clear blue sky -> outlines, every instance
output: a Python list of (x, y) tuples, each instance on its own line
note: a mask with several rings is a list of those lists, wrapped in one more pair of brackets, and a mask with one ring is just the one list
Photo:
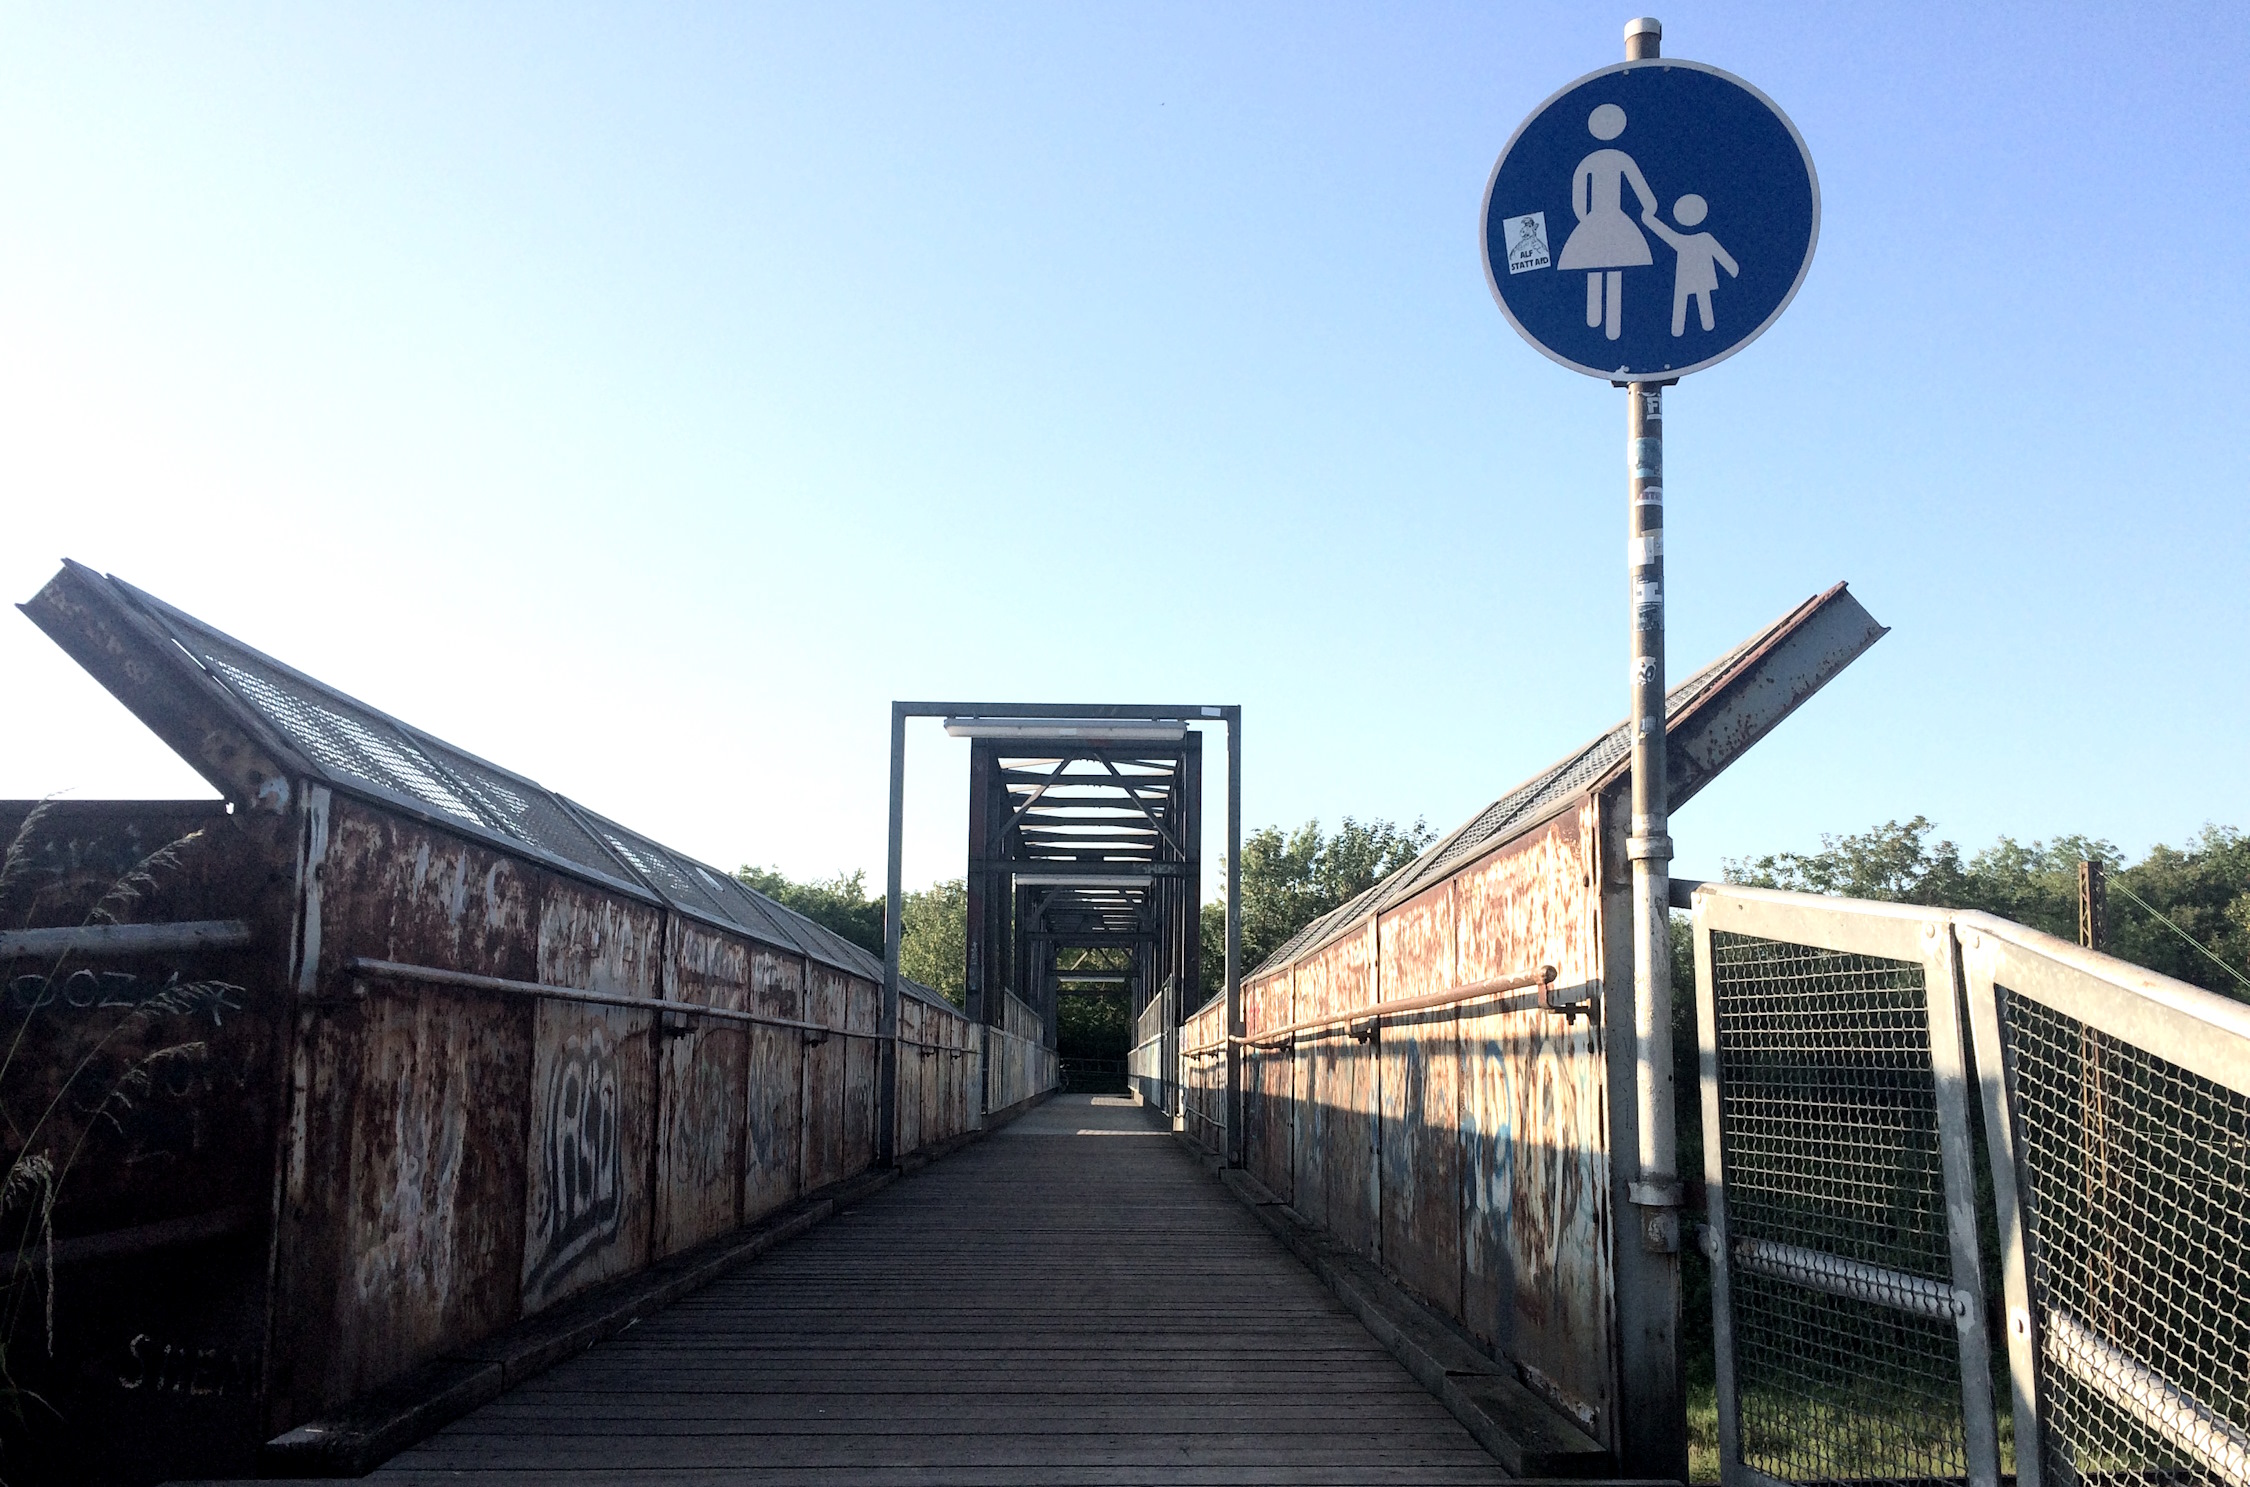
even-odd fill
[[(1622, 394), (1553, 366), (1517, 340), (1490, 301), (1478, 264), (1478, 198), (1499, 145), (1555, 87), (1620, 57), (1625, 5), (438, 6), (0, 6), (0, 595), (28, 598), (65, 554), (118, 573), (323, 678), (711, 861), (881, 872), (886, 702), (924, 696), (1243, 703), (1250, 823), (1420, 814), (1443, 829), (1620, 715), (1626, 702)], [(1825, 213), (1819, 257), (1795, 306), (1760, 343), (1672, 395), (1668, 481), (1671, 648), (1680, 673), (1840, 578), (1894, 633), (1679, 816), (1681, 873), (1923, 811), (1964, 844), (2086, 830), (2138, 851), (2215, 821), (2250, 826), (2250, 522), (2243, 352), (2250, 336), (2250, 26), (2239, 6), (1668, 6), (1666, 50), (1743, 74), (1791, 112), (1820, 165)], [(208, 793), (26, 621), (0, 619), (0, 796)], [(916, 748), (910, 880), (959, 872), (964, 744)]]

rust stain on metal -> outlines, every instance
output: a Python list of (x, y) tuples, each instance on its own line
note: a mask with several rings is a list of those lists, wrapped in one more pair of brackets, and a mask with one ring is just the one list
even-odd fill
[[(750, 1029), (746, 1025), (686, 1020), (664, 1029), (659, 1041), (661, 1059), (657, 1194), (656, 1254), (670, 1255), (730, 1229), (740, 1222)], [(747, 943), (688, 921), (674, 920), (670, 994), (676, 999), (732, 1010), (748, 1010), (751, 948)]]
[[(1384, 1261), (1400, 1279), (1445, 1311), (1458, 1312), (1460, 1235), (1456, 1012), (1448, 1007), (1403, 1018), (1382, 1029), (1382, 1245)], [(1453, 885), (1443, 882), (1381, 916), (1378, 927), (1380, 1000), (1397, 1001), (1444, 990), (1456, 984)]]
[[(1607, 1249), (1606, 1064), (1593, 1017), (1567, 1019), (1519, 995), (1401, 1014), (1372, 1035), (1340, 1026), (1297, 1034), (1294, 1049), (1246, 1052), (1246, 1159), (1255, 1176), (1340, 1241), (1378, 1258), (1399, 1278), (1503, 1356), (1520, 1360), (1606, 1413), (1612, 1396), (1612, 1261)], [(1565, 1001), (1600, 985), (1597, 803), (1593, 797), (1293, 964), (1268, 970), (1244, 987), (1249, 1036), (1376, 1003), (1390, 1004), (1552, 965)], [(1216, 1004), (1189, 1019), (1184, 1046), (1206, 1042)], [(1199, 1069), (1187, 1059), (1188, 1104), (1195, 1109)]]
[[(749, 1082), (742, 1214), (747, 1222), (790, 1202), (802, 1189), (802, 1125), (805, 1045), (803, 1035), (793, 1029), (753, 1025), (747, 1035)], [(752, 948), (749, 1010), (796, 1020), (806, 1019), (804, 963), (801, 957), (760, 946)]]
[(285, 1214), (284, 1246), (297, 1258), (287, 1282), (302, 1289), (288, 1313), (310, 1325), (281, 1331), (299, 1403), (315, 1409), (353, 1396), (434, 1356), (451, 1337), (488, 1331), (516, 1315), (529, 1009), (479, 997), (426, 997), (386, 986), (364, 987), (338, 966), (355, 954), (443, 965), (500, 976), (536, 974), (530, 878), (505, 856), (342, 798), (329, 811), (325, 858), (314, 865), (323, 886), (318, 989), (346, 1005), (300, 1014), (300, 1029), (332, 1076), (316, 1087), (325, 1098), (303, 1111), (307, 1139), (291, 1148), (305, 1163), (290, 1185), (306, 1201)]
[[(844, 1038), (832, 1032), (807, 1046), (804, 1053), (803, 1183), (807, 1190), (823, 1186), (846, 1177), (844, 1129), (846, 1055)], [(845, 1020), (849, 978), (842, 972), (815, 963), (807, 968), (807, 1019), (826, 1028), (842, 1029)]]
[[(1542, 1010), (1489, 1007), (1463, 1013), (1463, 1139), (1464, 1160), (1463, 1320), (1476, 1335), (1607, 1412), (1613, 1368), (1609, 1345), (1614, 1286), (1605, 1244), (1609, 1174), (1605, 1109), (1606, 1067), (1599, 1032), (1590, 1016), (1566, 1019)], [(1558, 967), (1557, 991), (1565, 1000), (1598, 983), (1600, 963), (1599, 899), (1593, 879), (1598, 850), (1596, 807), (1592, 800), (1457, 877), (1463, 976), (1491, 976), (1543, 963)]]
[(876, 1151), (875, 1132), (877, 1097), (878, 1044), (871, 1038), (880, 1026), (881, 988), (858, 978), (848, 979), (844, 1013), (840, 1025), (859, 1036), (843, 1039), (844, 1070), (843, 1093), (843, 1161), (846, 1172), (860, 1171), (873, 1163)]
[[(598, 1281), (634, 1270), (862, 1169), (874, 1158), (879, 993), (863, 962), (773, 906), (735, 904), (715, 874), (639, 839), (631, 869), (585, 831), (568, 803), (261, 659), (115, 582), (72, 567), (35, 604), (39, 621), (136, 713), (232, 798), (232, 803), (71, 802), (53, 807), (24, 839), (31, 869), (0, 884), (0, 923), (39, 930), (82, 924), (107, 887), (169, 840), (200, 830), (115, 916), (149, 926), (221, 921), (248, 927), (209, 944), (179, 931), (106, 944), (101, 963), (0, 961), (0, 1008), (38, 1055), (11, 1062), (0, 1099), (58, 1109), (40, 1139), (85, 1147), (56, 1207), (58, 1331), (55, 1362), (15, 1373), (66, 1412), (69, 1460), (135, 1479), (242, 1476), (259, 1444)], [(915, 998), (905, 1025), (917, 1051), (900, 1062), (908, 1150), (967, 1131), (980, 1116), (982, 1040), (960, 1012)], [(159, 1053), (163, 1077), (129, 1110), (96, 1122), (100, 1102), (69, 1098), (74, 1068), (110, 1074)], [(774, 1015), (835, 1030), (821, 1034), (568, 1000), (571, 991)], [(185, 983), (213, 992), (127, 1036), (109, 1024)], [(380, 966), (492, 978), (493, 984), (390, 979)], [(1014, 1074), (1028, 1088), (1053, 1055), (1018, 1048)], [(33, 807), (0, 802), (0, 827), (11, 840)]]
[[(524, 1223), (523, 1308), (527, 1313), (602, 1279), (638, 1268), (648, 1260), (653, 1215), (639, 1198), (653, 1152), (656, 1013), (543, 1001), (536, 1007)], [(539, 936), (540, 979), (551, 984), (654, 999), (663, 991), (665, 944), (663, 914), (578, 885), (552, 881), (543, 902)]]

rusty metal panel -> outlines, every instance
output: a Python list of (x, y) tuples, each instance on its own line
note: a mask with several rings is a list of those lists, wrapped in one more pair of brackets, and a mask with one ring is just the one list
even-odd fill
[[(1448, 1007), (1401, 1016), (1383, 1026), (1382, 1251), (1385, 1263), (1400, 1279), (1445, 1311), (1458, 1313), (1461, 1201), (1458, 1125), (1456, 1009)], [(1455, 985), (1454, 901), (1450, 880), (1381, 915), (1379, 926), (1380, 986), (1383, 1001), (1396, 1001), (1445, 990)]]
[(274, 1335), (291, 1356), (276, 1360), (292, 1403), (309, 1413), (360, 1395), (469, 1337), (481, 1336), (517, 1316), (530, 1028), (526, 1007), (497, 997), (391, 984), (368, 986), (365, 997), (343, 963), (354, 956), (443, 965), (504, 977), (537, 977), (534, 925), (544, 876), (497, 852), (386, 810), (337, 797), (328, 810), (325, 857), (319, 865), (320, 961), (300, 1039), (324, 1076), (330, 1103), (293, 1112), (284, 1241), (290, 1279), (307, 1289), (283, 1311)]
[(902, 1155), (919, 1150), (926, 1142), (925, 1131), (934, 1126), (931, 1114), (933, 1069), (920, 1044), (934, 1041), (939, 1030), (934, 1026), (925, 1028), (923, 1003), (911, 996), (902, 995), (899, 1001), (896, 1118), (895, 1150)]
[[(1335, 1073), (1338, 1043), (1350, 1041), (1347, 1030), (1327, 1027), (1298, 1036), (1290, 1069), (1294, 1085), (1292, 1104), (1294, 1133), (1293, 1205), (1308, 1222), (1327, 1225), (1326, 1142), (1329, 1136), (1327, 1115)], [(1323, 954), (1298, 965), (1293, 976), (1293, 1020), (1307, 1020), (1350, 1008), (1338, 1006), (1333, 991), (1333, 961)]]
[(1001, 1008), (1003, 1025), (987, 1025), (983, 1031), (983, 1045), (988, 1065), (985, 1099), (988, 1110), (1003, 1110), (1056, 1086), (1058, 1067), (1056, 1052), (1044, 1045), (1044, 1018), (1011, 994), (1003, 993)]
[[(1340, 1108), (1331, 1119), (1328, 1161), (1330, 1228), (1339, 1240), (1360, 1251), (1379, 1258), (1382, 1201), (1380, 1188), (1382, 1051), (1379, 1041), (1349, 1042), (1339, 1052), (1338, 1084)], [(1333, 973), (1339, 996), (1361, 1006), (1379, 1000), (1375, 975), (1377, 924), (1371, 920), (1364, 931), (1337, 945), (1338, 969)]]
[[(1465, 1202), (1460, 1319), (1472, 1334), (1525, 1367), (1540, 1389), (1600, 1438), (1614, 1424), (1613, 1274), (1610, 1262), (1605, 1058), (1598, 1029), (1588, 1016), (1569, 1020), (1514, 998), (1465, 1006), (1459, 1027), (1465, 1064), (1461, 1093)], [(1595, 804), (1591, 801), (1455, 876), (1460, 974), (1465, 980), (1493, 978), (1553, 964), (1557, 969), (1556, 995), (1566, 1001), (1598, 985), (1601, 969)]]
[[(1365, 1253), (1372, 1249), (1378, 1205), (1375, 1187), (1375, 1103), (1373, 1097), (1376, 1048), (1352, 1039), (1348, 1029), (1341, 1027), (1321, 1035), (1313, 1102), (1318, 1134), (1322, 1221), (1339, 1240)], [(1346, 1013), (1374, 1001), (1369, 974), (1371, 936), (1363, 934), (1336, 942), (1316, 959), (1327, 986), (1325, 1011), (1331, 1015)], [(1300, 1182), (1300, 1208), (1310, 1197), (1306, 1183)]]
[(1183, 1117), (1195, 1140), (1207, 1151), (1217, 1152), (1223, 1149), (1225, 1081), (1225, 1059), (1223, 1049), (1226, 1036), (1225, 998), (1217, 995), (1184, 1021), (1180, 1040), (1182, 1069)]
[[(647, 1179), (654, 1152), (656, 1014), (543, 1000), (536, 1007), (521, 1285), (527, 1314), (602, 1279), (637, 1269), (649, 1259), (652, 1226)], [(653, 999), (659, 992), (666, 949), (660, 912), (551, 877), (538, 924), (540, 982)]]
[[(1295, 1057), (1286, 1049), (1254, 1048), (1244, 1050), (1245, 1166), (1282, 1202), (1292, 1201), (1294, 1172), (1292, 1091)], [(1294, 997), (1291, 971), (1286, 968), (1244, 988), (1243, 1003), (1246, 1034), (1254, 1039), (1263, 1031), (1287, 1027), (1293, 1019)]]
[(965, 1018), (925, 1008), (922, 1024), (927, 1038), (947, 1049), (931, 1061), (924, 1080), (923, 1127), (925, 1144), (949, 1139), (960, 1133), (959, 1094), (965, 1058), (960, 1051), (967, 1026)]
[[(752, 1026), (746, 1037), (748, 1058), (742, 1218), (753, 1220), (791, 1201), (801, 1190), (804, 1036), (792, 1028)], [(800, 956), (760, 946), (751, 950), (749, 1011), (796, 1020), (805, 1019), (804, 960)]]
[(969, 1129), (974, 1117), (969, 1107), (979, 1086), (973, 1051), (977, 1041), (975, 1025), (956, 1009), (907, 995), (900, 1000), (901, 1047), (899, 1052), (901, 1129), (899, 1149), (903, 1152), (945, 1141)]
[[(872, 1036), (880, 1027), (881, 987), (871, 982), (852, 977), (847, 986), (845, 1025), (856, 1036), (843, 1040), (845, 1067), (843, 1103), (843, 1163), (847, 1174), (861, 1172), (873, 1165), (876, 1150), (875, 1131), (877, 1100), (878, 1046)], [(919, 1065), (918, 1050), (906, 1050), (912, 1061)]]
[[(810, 1191), (845, 1177), (844, 1116), (846, 1059), (845, 1038), (833, 1030), (807, 1046), (804, 1053), (803, 1150), (803, 1185)], [(849, 977), (816, 962), (807, 970), (807, 1020), (829, 1029), (841, 1029), (845, 1022)]]
[[(738, 1225), (740, 1218), (750, 1027), (736, 1023), (685, 1019), (660, 1036), (656, 1255), (673, 1254)], [(671, 996), (675, 999), (732, 1010), (747, 1010), (752, 949), (747, 942), (680, 918), (672, 923)]]
[[(155, 1479), (181, 1470), (225, 1476), (247, 1462), (240, 1443), (259, 1432), (273, 1156), (290, 1019), (283, 993), (295, 822), (247, 813), (229, 817), (219, 802), (0, 802), (0, 842), (15, 858), (0, 888), (0, 925), (11, 930), (85, 925), (98, 905), (118, 923), (148, 925), (231, 919), (249, 926), (249, 943), (168, 950), (0, 955), (1, 1103), (10, 1125), (9, 1157), (47, 1158), (55, 1172), (52, 1255), (21, 1207), (9, 1217), (4, 1244), (38, 1271), (8, 1358), (11, 1380), (42, 1402), (1, 1425), (0, 1462), (12, 1480)], [(52, 1279), (52, 1357), (41, 1310)]]

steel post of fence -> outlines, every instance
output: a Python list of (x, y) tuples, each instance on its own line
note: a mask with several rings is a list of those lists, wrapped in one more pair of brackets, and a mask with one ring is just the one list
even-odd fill
[(1225, 1017), (1228, 1041), (1225, 1053), (1225, 1160), (1229, 1166), (1242, 1167), (1246, 1155), (1243, 1144), (1244, 1112), (1241, 1039), (1246, 1033), (1241, 991), (1242, 970), (1240, 894), (1241, 812), (1241, 708), (1233, 705), (1223, 711), (1228, 734), (1227, 782), (1228, 844), (1226, 860)]
[(1738, 1464), (1743, 1460), (1739, 1431), (1739, 1398), (1734, 1339), (1720, 1096), (1721, 1075), (1711, 929), (1699, 892), (1693, 934), (1707, 1214), (1706, 1253), (1710, 1262), (1713, 1309), (1717, 1430), (1722, 1464)]
[(898, 1058), (896, 1041), (899, 1028), (903, 823), (906, 709), (895, 701), (891, 712), (887, 862), (884, 929), (885, 935), (878, 1071), (877, 1161), (887, 1166), (896, 1159)]
[(1970, 1487), (1999, 1487), (2000, 1466), (1980, 1254), (1977, 1186), (1970, 1126), (1970, 1107), (1978, 1098), (1972, 1090), (1968, 1053), (1969, 1032), (1963, 1025), (1963, 984), (1960, 952), (1950, 923), (1934, 920), (1923, 925), (1929, 953), (1925, 963), (1925, 985), (1949, 1246), (1955, 1291), (1968, 1299), (1968, 1310), (1956, 1320), (1962, 1383), (1965, 1460)]

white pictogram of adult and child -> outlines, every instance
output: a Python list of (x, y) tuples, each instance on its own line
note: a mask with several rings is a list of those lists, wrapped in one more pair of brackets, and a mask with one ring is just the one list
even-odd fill
[[(1586, 325), (1603, 329), (1607, 340), (1620, 338), (1623, 270), (1654, 264), (1642, 226), (1662, 238), (1676, 253), (1671, 335), (1684, 335), (1689, 298), (1696, 298), (1703, 331), (1716, 328), (1711, 296), (1718, 286), (1718, 267), (1739, 278), (1739, 266), (1710, 232), (1676, 232), (1659, 218), (1657, 200), (1636, 162), (1622, 150), (1602, 147), (1580, 160), (1572, 179), (1572, 208), (1577, 221), (1556, 262), (1560, 271), (1581, 270), (1587, 273)], [(1606, 142), (1620, 137), (1628, 121), (1622, 107), (1605, 103), (1591, 111), (1587, 128), (1596, 139)], [(1709, 207), (1702, 196), (1688, 193), (1674, 202), (1673, 215), (1682, 226), (1693, 230), (1704, 221)], [(1629, 183), (1642, 208), (1638, 227), (1623, 209), (1623, 189)]]

